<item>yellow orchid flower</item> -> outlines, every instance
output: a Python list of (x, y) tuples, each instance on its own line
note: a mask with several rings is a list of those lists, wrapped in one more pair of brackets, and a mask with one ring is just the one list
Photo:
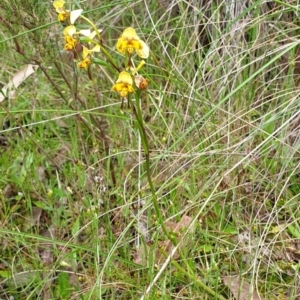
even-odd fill
[(136, 33), (135, 29), (131, 27), (127, 28), (126, 28), (120, 38), (118, 39), (116, 47), (118, 51), (119, 52), (124, 55), (126, 52), (130, 54), (132, 54), (135, 50), (138, 56), (142, 58), (148, 58), (149, 54), (149, 48), (146, 44), (146, 43), (141, 40), (140, 39)]
[(82, 58), (83, 60), (78, 63), (78, 67), (81, 68), (83, 68), (87, 70), (89, 66), (92, 62), (91, 58), (91, 54), (94, 52), (100, 52), (100, 46), (98, 45), (97, 44), (94, 48), (90, 49), (89, 49), (84, 46), (81, 48), (83, 48), (82, 53)]
[[(93, 52), (100, 52), (100, 45), (98, 44), (91, 49), (87, 49), (89, 48), (83, 46), (83, 52), (82, 56), (84, 60), (87, 56), (91, 56)], [(85, 30), (80, 30), (79, 33), (80, 34), (87, 37), (91, 40), (96, 36), (97, 32), (93, 30), (89, 29), (83, 29)], [(99, 29), (98, 31), (99, 33), (103, 30)], [(87, 44), (91, 45), (92, 43), (90, 42)]]
[(78, 67), (80, 68), (84, 68), (86, 71), (91, 63), (90, 57), (89, 59), (88, 57), (82, 60), (83, 61), (78, 62)]
[(122, 98), (127, 96), (129, 92), (130, 93), (133, 93), (134, 91), (133, 84), (133, 80), (131, 76), (128, 72), (124, 71), (123, 71), (119, 73), (118, 81), (117, 79), (116, 83), (113, 85), (112, 89), (117, 92), (119, 93)]
[(89, 49), (84, 46), (83, 47), (83, 51), (82, 55), (83, 59), (87, 58), (87, 57), (92, 55), (93, 52), (100, 52), (100, 47), (101, 46), (97, 45), (91, 49)]
[(67, 12), (61, 12), (63, 13), (59, 13), (58, 16), (58, 20), (61, 22), (65, 22), (70, 16), (71, 15)]
[(61, 12), (65, 11), (64, 4), (65, 6), (65, 1), (61, 0), (57, 0), (53, 2), (53, 6), (56, 10), (57, 13), (61, 13)]
[(71, 26), (67, 26), (63, 31), (63, 34), (65, 38), (65, 43), (66, 43), (64, 48), (68, 51), (75, 50), (76, 48), (77, 43), (78, 45), (78, 41), (77, 39), (73, 37), (76, 32), (76, 27), (73, 25), (69, 25)]
[(58, 20), (61, 22), (63, 22), (67, 20), (68, 19), (70, 20), (70, 24), (74, 24), (77, 19), (81, 14), (83, 10), (81, 9), (70, 11), (66, 10), (64, 6), (65, 5), (65, 1), (61, 0), (57, 0), (53, 2), (53, 6), (58, 14)]
[[(84, 46), (82, 46), (82, 59), (84, 60), (77, 65), (81, 68), (82, 68), (82, 66), (85, 66), (85, 62), (89, 61), (88, 65), (91, 64), (91, 57), (94, 52), (100, 52), (101, 49), (99, 44), (96, 45), (90, 49)], [(85, 30), (80, 30), (78, 33), (89, 38), (91, 40), (96, 36), (97, 32), (95, 30), (87, 29), (83, 29)], [(91, 43), (93, 42), (88, 42), (89, 45), (93, 44)], [(98, 32), (100, 33), (102, 30), (99, 29)], [(87, 67), (85, 67), (83, 68), (87, 69)]]
[(71, 26), (67, 26), (63, 31), (63, 35), (65, 36), (69, 36), (73, 37), (73, 36), (76, 32), (76, 27), (73, 25), (69, 25)]
[(65, 21), (70, 17), (70, 13), (68, 12), (67, 11), (64, 6), (65, 5), (65, 1), (61, 0), (58, 0), (53, 2), (53, 6), (58, 14), (58, 19), (60, 22), (64, 22)]

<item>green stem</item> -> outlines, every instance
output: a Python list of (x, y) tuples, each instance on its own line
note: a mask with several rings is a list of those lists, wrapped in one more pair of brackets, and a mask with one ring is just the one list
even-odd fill
[(149, 145), (146, 131), (144, 126), (140, 104), (140, 91), (136, 91), (136, 107), (129, 96), (128, 100), (132, 108), (135, 117), (138, 124), (138, 129), (140, 133), (145, 154), (145, 160), (146, 172), (148, 181), (152, 196), (152, 201), (156, 215), (158, 219), (160, 225), (163, 231), (167, 237), (172, 243), (175, 247), (177, 244), (176, 238), (173, 235), (169, 233), (165, 225), (164, 220), (159, 207), (158, 200), (154, 186), (151, 176), (150, 165), (150, 158)]
[(213, 296), (217, 299), (222, 300), (227, 300), (221, 295), (220, 295), (215, 291), (208, 286), (206, 285), (198, 278), (193, 274), (191, 274), (179, 265), (176, 261), (172, 260), (171, 262), (181, 273), (186, 275), (189, 279), (209, 294)]
[(80, 15), (80, 18), (84, 19), (95, 31), (99, 40), (101, 39), (99, 31), (93, 22), (87, 18), (82, 15)]
[(99, 43), (100, 48), (103, 54), (105, 55), (107, 59), (114, 68), (120, 73), (121, 71), (120, 69), (115, 62), (111, 56), (103, 46), (104, 45), (102, 45)]
[[(150, 158), (149, 145), (147, 136), (143, 121), (142, 114), (140, 106), (140, 91), (136, 91), (136, 107), (129, 96), (128, 100), (132, 108), (135, 117), (138, 124), (138, 128), (142, 139), (145, 156), (146, 169), (147, 177), (150, 188), (152, 195), (152, 202), (160, 225), (163, 231), (167, 237), (172, 243), (175, 247), (178, 244), (174, 236), (169, 233), (165, 225), (159, 206), (157, 196), (155, 191), (153, 182), (151, 177), (150, 166)], [(209, 294), (215, 297), (220, 300), (225, 300), (225, 298), (206, 285), (194, 275), (182, 268), (176, 261), (172, 260), (171, 262), (180, 272), (184, 274), (189, 278), (196, 284), (205, 291)]]
[(79, 16), (86, 21), (95, 31), (99, 40), (99, 42), (97, 42), (92, 40), (89, 42), (91, 42), (95, 43), (99, 45), (102, 52), (106, 57), (107, 59), (110, 63), (119, 73), (121, 72), (119, 67), (117, 65), (111, 56), (108, 52), (103, 46), (101, 43), (101, 37), (99, 31), (93, 22), (87, 18), (82, 15)]

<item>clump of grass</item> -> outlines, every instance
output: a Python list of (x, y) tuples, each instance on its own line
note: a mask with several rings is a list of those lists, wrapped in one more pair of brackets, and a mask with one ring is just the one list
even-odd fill
[(247, 6), (242, 2), (171, 1), (168, 5), (162, 1), (145, 4), (133, 2), (85, 2), (83, 8), (91, 19), (99, 21), (104, 45), (113, 51), (113, 58), (119, 58), (113, 47), (125, 27), (133, 26), (150, 46), (152, 54), (142, 73), (151, 80), (147, 92), (141, 94), (141, 116), (148, 139), (150, 175), (158, 202), (158, 208), (168, 232), (177, 239), (176, 247), (171, 245), (161, 228), (147, 176), (142, 136), (131, 109), (120, 112), (121, 100), (110, 88), (117, 77), (112, 69), (107, 69), (105, 59), (91, 80), (77, 68), (62, 49), (61, 29), (50, 3), (16, 0), (1, 3), (1, 82), (4, 86), (14, 73), (28, 63), (39, 65), (39, 69), (16, 90), (16, 97), (2, 100), (0, 115), (0, 190), (0, 243), (0, 298), (18, 297), (51, 299), (176, 299), (182, 297), (189, 299), (228, 299), (252, 297), (256, 299), (296, 299), (299, 295), (297, 270), (299, 257), (299, 113), (299, 51), (296, 3), (248, 1)]

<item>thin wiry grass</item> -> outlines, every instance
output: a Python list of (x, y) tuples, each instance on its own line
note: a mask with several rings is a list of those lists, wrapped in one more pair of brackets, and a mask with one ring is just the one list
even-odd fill
[[(74, 68), (61, 51), (60, 25), (51, 25), (53, 14), (48, 3), (47, 18), (39, 17), (33, 32), (12, 18), (13, 32), (4, 26), (1, 32), (1, 57), (4, 63), (0, 78), (3, 84), (24, 64), (40, 55), (44, 68), (62, 93), (62, 96), (40, 70), (17, 90), (17, 98), (1, 103), (1, 133), (8, 141), (1, 151), (2, 196), (0, 240), (5, 241), (1, 256), (1, 297), (17, 296), (20, 291), (28, 298), (43, 297), (62, 298), (64, 283), (62, 274), (67, 273), (74, 289), (68, 293), (70, 299), (164, 299), (191, 298), (200, 299), (233, 298), (234, 289), (222, 283), (225, 276), (239, 276), (249, 284), (249, 295), (256, 290), (263, 299), (295, 299), (299, 292), (296, 270), (298, 266), (299, 211), (297, 203), (299, 196), (299, 134), (297, 122), (299, 107), (297, 26), (291, 23), (297, 12), (294, 2), (271, 4), (250, 0), (246, 1), (182, 1), (158, 2), (136, 1), (100, 3), (89, 1), (84, 4), (88, 13), (104, 27), (103, 39), (117, 57), (113, 44), (126, 26), (136, 26), (142, 38), (150, 44), (152, 56), (144, 70), (151, 83), (142, 100), (142, 107), (151, 150), (152, 175), (161, 209), (167, 223), (177, 223), (187, 214), (192, 220), (179, 235), (179, 245), (163, 255), (164, 237), (157, 225), (145, 172), (141, 141), (130, 111), (120, 114), (120, 100), (110, 91), (116, 75), (103, 67), (95, 72), (96, 85), (91, 84), (83, 74), (74, 73)], [(20, 33), (23, 40), (18, 42), (27, 50), (27, 59), (13, 51), (13, 37)], [(99, 123), (104, 126), (110, 145), (110, 154), (105, 153), (99, 131)], [(110, 178), (110, 160), (114, 165), (118, 184), (114, 187)], [(36, 207), (43, 209), (38, 223), (31, 220)], [(205, 293), (202, 284), (216, 291), (216, 296)], [(24, 284), (9, 279), (24, 276)], [(74, 88), (82, 101), (74, 101)], [(47, 263), (45, 258), (48, 254), (52, 261)], [(61, 75), (68, 79), (71, 90)], [(31, 36), (40, 30), (37, 39)], [(59, 167), (55, 167), (50, 160), (55, 160)], [(32, 280), (31, 273), (39, 276)]]

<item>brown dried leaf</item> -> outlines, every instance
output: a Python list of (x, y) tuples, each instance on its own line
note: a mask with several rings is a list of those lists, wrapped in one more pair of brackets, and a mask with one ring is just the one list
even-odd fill
[(31, 75), (38, 69), (38, 65), (27, 64), (29, 65), (26, 65), (20, 70), (14, 74), (12, 80), (6, 85), (2, 88), (2, 93), (0, 93), (0, 103), (4, 100), (6, 96), (10, 98), (14, 97), (15, 92), (14, 89), (17, 89), (20, 84), (21, 84)]
[(179, 233), (185, 228), (189, 226), (192, 220), (192, 218), (186, 215), (184, 215), (179, 222), (167, 221), (165, 225), (168, 230), (175, 233)]
[[(180, 238), (181, 235), (190, 224), (192, 220), (192, 218), (186, 215), (184, 215), (179, 222), (167, 221), (166, 223), (166, 227), (169, 232), (177, 234), (177, 238)], [(159, 249), (156, 253), (157, 262), (160, 263), (165, 257), (165, 255), (169, 255), (173, 247), (172, 243), (168, 240), (164, 241), (159, 244)], [(173, 255), (173, 259), (177, 259), (180, 257), (179, 252), (183, 244), (181, 243), (177, 250)]]
[(32, 210), (32, 214), (26, 218), (26, 220), (23, 225), (23, 230), (26, 231), (32, 227), (39, 224), (42, 211), (42, 209), (38, 207), (33, 207)]
[(236, 300), (264, 300), (264, 298), (260, 297), (258, 294), (255, 290), (252, 293), (251, 288), (251, 287), (249, 283), (236, 276), (223, 276), (222, 279), (224, 284), (228, 286), (231, 292), (234, 296)]

